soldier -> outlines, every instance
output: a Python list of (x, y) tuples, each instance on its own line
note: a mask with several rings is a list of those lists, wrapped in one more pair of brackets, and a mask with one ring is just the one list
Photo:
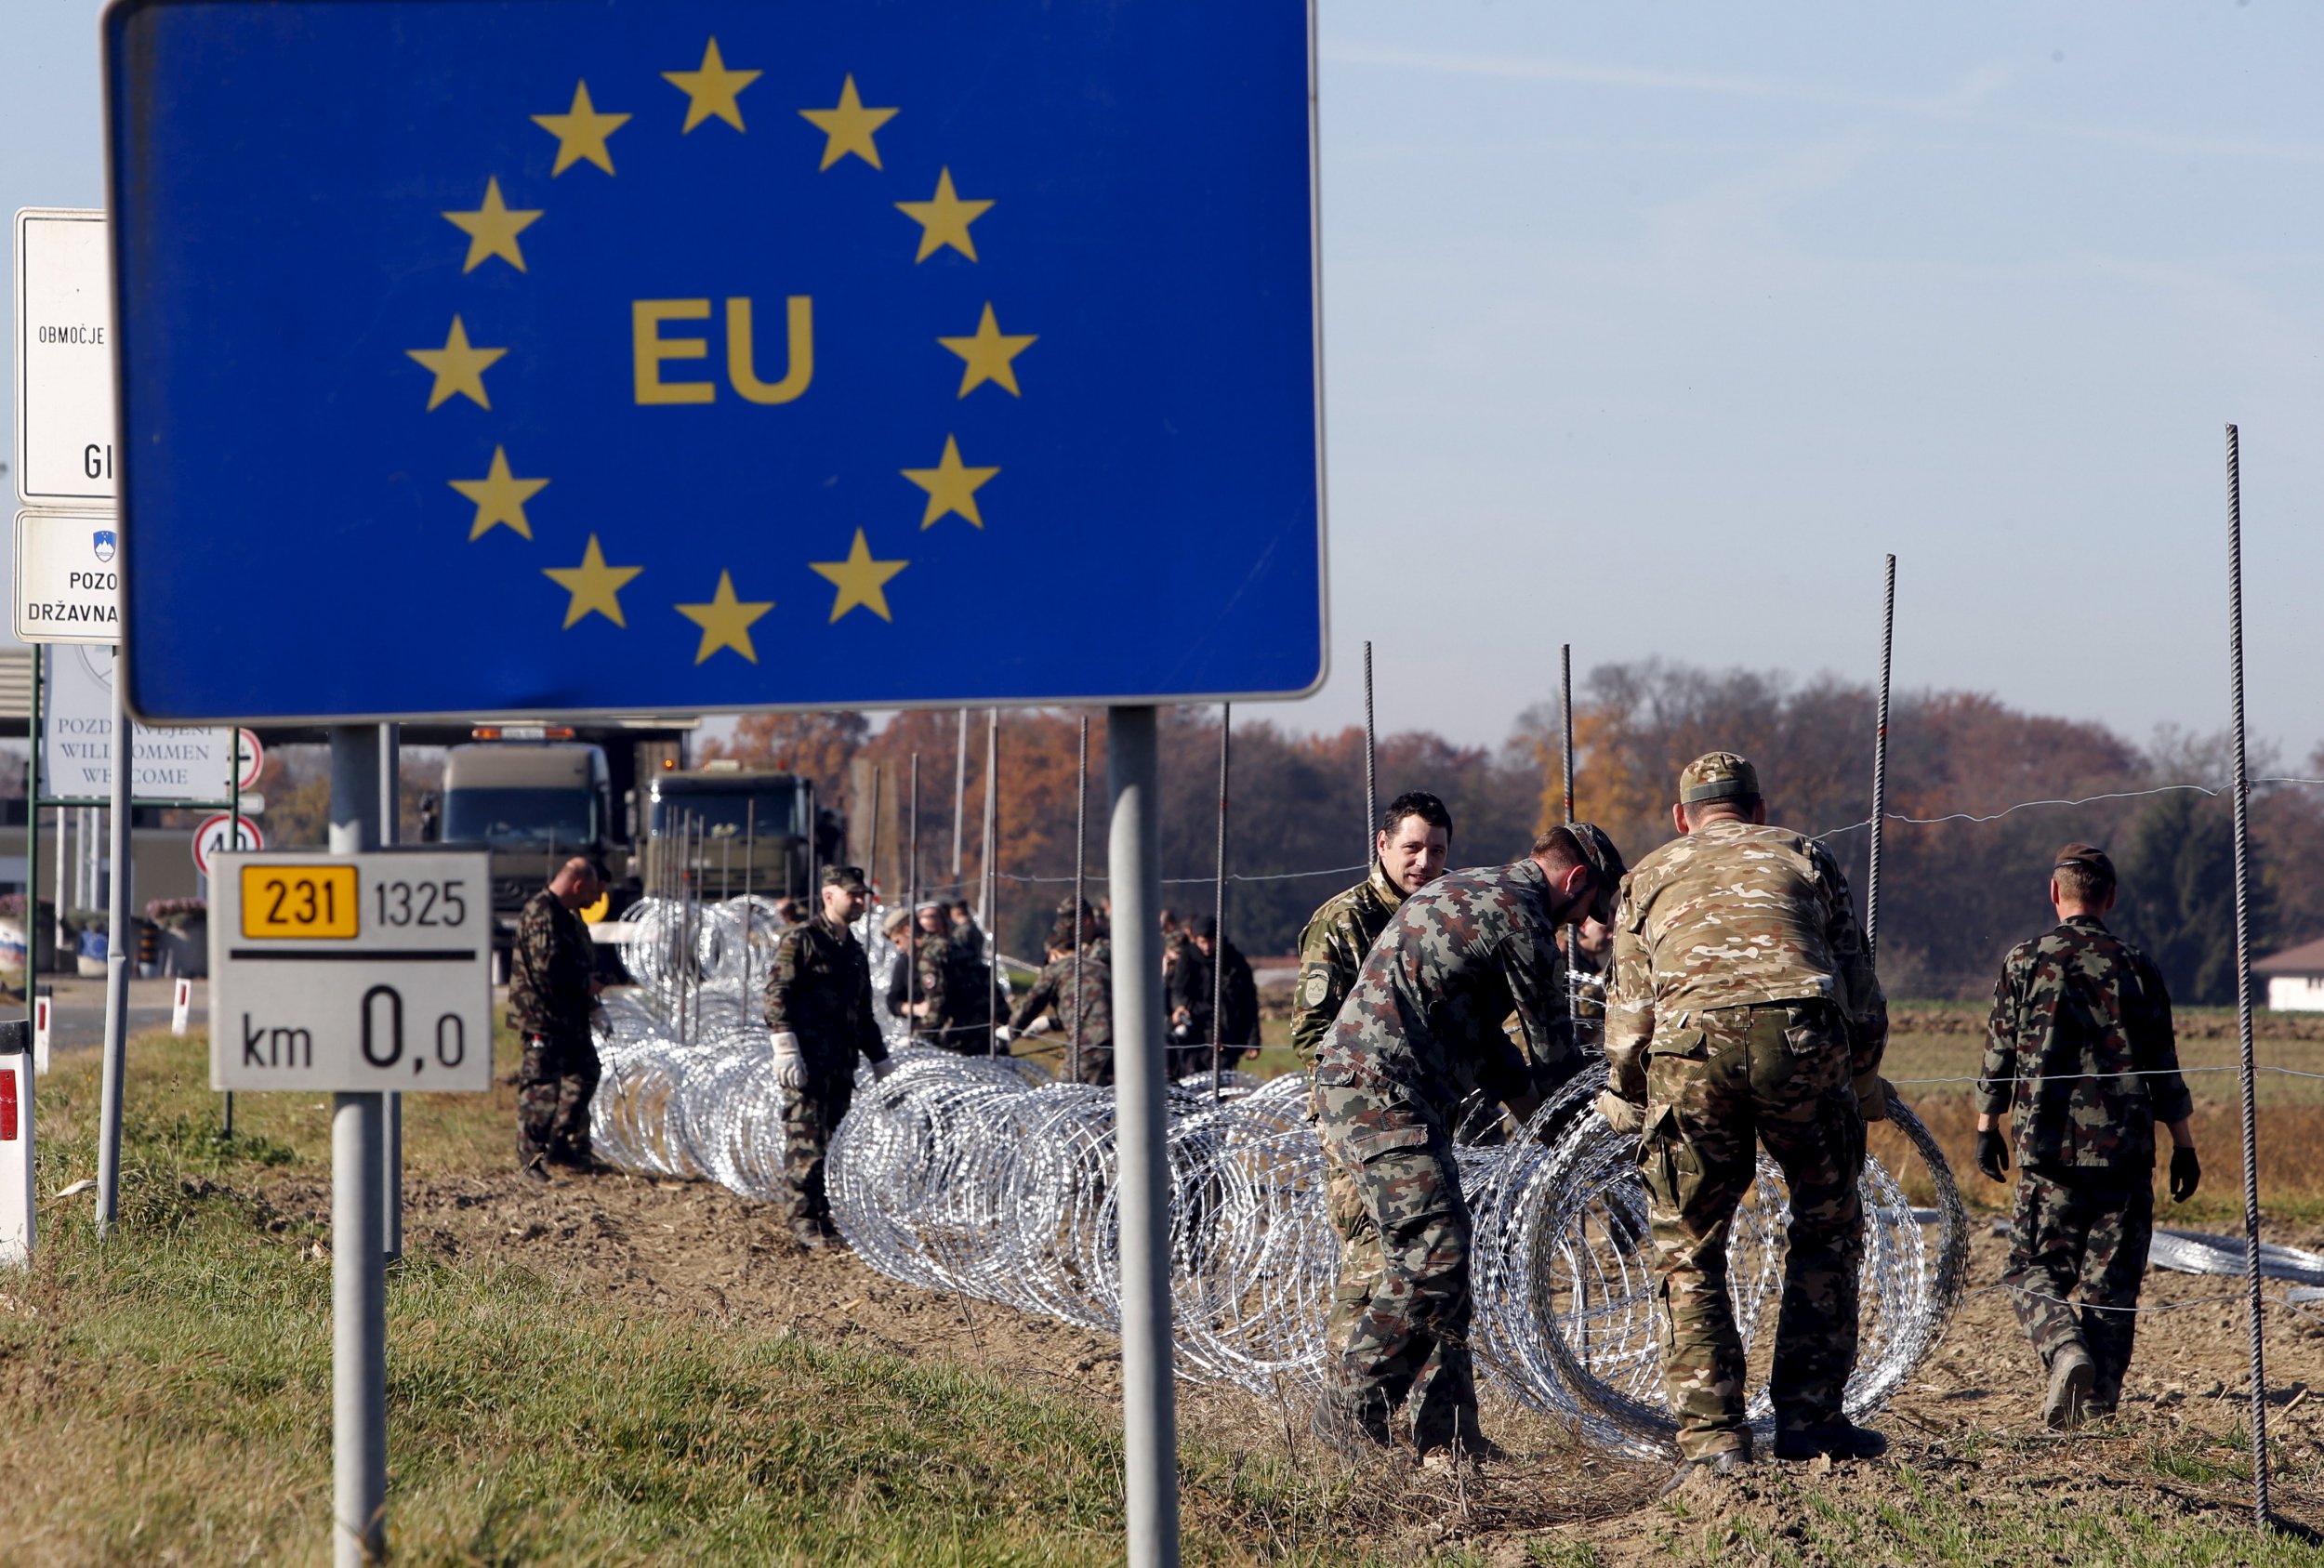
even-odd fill
[(1221, 1017), (1215, 1034), (1221, 1068), (1233, 1069), (1246, 1051), (1259, 1046), (1259, 1006), (1254, 979), (1248, 961), (1232, 943), (1219, 941), (1215, 916), (1205, 916), (1194, 926), (1186, 952), (1169, 975), (1165, 988), (1170, 1002), (1172, 1027), (1167, 1071), (1171, 1079), (1208, 1072), (1213, 1059), (1213, 962), (1223, 967), (1218, 991)]
[[(2141, 953), (2108, 931), (2101, 916), (2115, 903), (2116, 873), (2106, 853), (2077, 842), (2056, 855), (2047, 892), (2060, 924), (2011, 950), (1998, 982), (1978, 1087), (1977, 1165), (1990, 1179), (2003, 1181), (2009, 1162), (2007, 1139), (1997, 1121), (2013, 1113), (2020, 1170), (2009, 1258), (2002, 1281), (2049, 1375), (2043, 1415), (2049, 1426), (2065, 1430), (2114, 1412), (2134, 1339), (2137, 1303), (2151, 1239), (2156, 1122), (2166, 1124), (2172, 1139), (2170, 1196), (2182, 1203), (2196, 1192), (2201, 1174), (2189, 1122), (2192, 1102), (2177, 1065), (2171, 1002), (2159, 973)], [(2080, 1285), (2080, 1324), (2067, 1298)]]
[(547, 1180), (548, 1163), (585, 1170), (591, 1167), (588, 1107), (601, 1070), (589, 1030), (593, 1000), (603, 986), (592, 976), (592, 940), (575, 912), (596, 902), (605, 888), (604, 873), (586, 857), (574, 857), (523, 906), (513, 941), (509, 989), (509, 1021), (524, 1045), (519, 1074), (520, 1162), (528, 1174)]
[(1069, 1043), (1078, 1039), (1078, 1051), (1068, 1044), (1068, 1064), (1077, 1067), (1077, 1082), (1103, 1087), (1115, 1082), (1110, 1014), (1110, 945), (1102, 940), (1085, 944), (1079, 958), (1080, 983), (1076, 1007), (1073, 923), (1069, 915), (1053, 929), (1047, 942), (1047, 962), (1034, 984), (1013, 1008), (1009, 1024), (998, 1034), (1003, 1047), (1014, 1036), (1038, 1037), (1057, 1029)]
[(821, 876), (819, 916), (783, 932), (766, 986), (763, 1004), (772, 1039), (776, 1082), (784, 1091), (786, 1218), (802, 1248), (819, 1252), (837, 1235), (830, 1220), (824, 1169), (829, 1141), (852, 1102), (855, 1058), (860, 1053), (881, 1077), (890, 1070), (888, 1050), (874, 1018), (868, 960), (848, 926), (867, 908), (869, 889), (859, 868), (826, 864)]
[(985, 952), (985, 938), (966, 901), (957, 901), (947, 906), (955, 968), (947, 984), (952, 1009), (946, 1046), (963, 1054), (989, 1055), (997, 1049), (992, 1034), (994, 989), (992, 969)]
[[(1301, 933), (1290, 1039), (1302, 1062), (1311, 1068), (1376, 939), (1393, 917), (1404, 899), (1443, 873), (1454, 824), (1446, 808), (1434, 795), (1413, 790), (1390, 801), (1376, 833), (1374, 860), (1367, 878), (1329, 900), (1313, 914)], [(1337, 1161), (1325, 1161), (1325, 1201), (1330, 1224), (1340, 1241), (1341, 1258), (1326, 1332), (1327, 1344), (1343, 1344), (1369, 1300), (1372, 1281), (1381, 1271), (1378, 1234), (1352, 1177)]]
[(1725, 1260), (1733, 1213), (1756, 1176), (1755, 1144), (1763, 1143), (1785, 1175), (1792, 1211), (1771, 1381), (1777, 1458), (1876, 1457), (1887, 1440), (1846, 1420), (1841, 1399), (1856, 1354), (1864, 1120), (1885, 1116), (1886, 1087), (1876, 1075), (1887, 1035), (1886, 1009), (1842, 872), (1816, 840), (1770, 825), (1755, 769), (1736, 754), (1713, 751), (1683, 769), (1672, 821), (1682, 837), (1647, 855), (1629, 876), (1614, 927), (1614, 972), (1605, 1024), (1609, 1087), (1598, 1105), (1618, 1130), (1644, 1130), (1639, 1157), (1648, 1192), (1657, 1273), (1670, 1324), (1664, 1377), (1684, 1460), (1723, 1477), (1752, 1458), (1744, 1399), (1745, 1355), (1733, 1318)]
[(931, 901), (918, 904), (912, 930), (906, 935), (904, 920), (891, 919), (888, 933), (900, 948), (891, 968), (886, 997), (891, 1013), (906, 1021), (914, 1043), (955, 1048), (954, 1022), (963, 987), (958, 979), (959, 965), (944, 904)]
[[(1358, 980), (1316, 1056), (1314, 1101), (1326, 1160), (1354, 1187), (1374, 1233), (1361, 1305), (1328, 1348), (1327, 1388), (1314, 1419), (1317, 1439), (1351, 1456), (1384, 1451), (1391, 1443), (1389, 1416), (1412, 1394), (1414, 1446), (1431, 1463), (1491, 1455), (1479, 1428), (1470, 1345), (1470, 1219), (1452, 1144), (1453, 1116), (1470, 1091), (1480, 1087), (1504, 1103), (1522, 1125), (1540, 1107), (1534, 1074), (1501, 1028), (1512, 1009), (1545, 1060), (1558, 1060), (1568, 1027), (1556, 927), (1608, 914), (1622, 868), (1620, 855), (1601, 829), (1578, 823), (1540, 836), (1526, 859), (1443, 876), (1406, 899), (1364, 961)], [(1359, 1288), (1343, 1278), (1336, 1296)]]

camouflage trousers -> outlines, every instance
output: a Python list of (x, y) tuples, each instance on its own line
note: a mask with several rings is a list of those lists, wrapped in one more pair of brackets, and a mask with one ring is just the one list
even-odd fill
[[(1208, 1076), (1212, 1068), (1212, 1048), (1207, 1044), (1166, 1047), (1166, 1074), (1172, 1083), (1191, 1075)], [(1221, 1071), (1234, 1071), (1248, 1048), (1236, 1045), (1221, 1045), (1217, 1059)]]
[(525, 1161), (543, 1155), (559, 1160), (586, 1161), (590, 1155), (589, 1105), (602, 1071), (593, 1045), (587, 1037), (574, 1043), (543, 1036), (528, 1036), (518, 1073), (519, 1158)]
[(1757, 1145), (1763, 1144), (1784, 1174), (1792, 1208), (1770, 1391), (1779, 1431), (1829, 1424), (1842, 1418), (1842, 1394), (1856, 1356), (1863, 1216), (1857, 1183), (1865, 1149), (1843, 1029), (1836, 1012), (1822, 1002), (1719, 1009), (1693, 1016), (1686, 1028), (1657, 1033), (1648, 1067), (1648, 1105), (1639, 1157), (1648, 1194), (1657, 1275), (1669, 1326), (1664, 1347), (1666, 1391), (1680, 1423), (1679, 1447), (1691, 1459), (1743, 1443), (1745, 1357), (1735, 1318), (1726, 1268), (1734, 1212), (1755, 1179)]
[[(2020, 1171), (2008, 1261), (2001, 1281), (2045, 1369), (2067, 1344), (2082, 1344), (2095, 1365), (2089, 1403), (2099, 1412), (2113, 1410), (2134, 1347), (2139, 1297), (2152, 1237), (2153, 1197), (2150, 1170), (2069, 1175), (2027, 1167)], [(2080, 1285), (2080, 1318), (2069, 1302)]]
[(1470, 1268), (1472, 1223), (1453, 1153), (1418, 1127), (1372, 1135), (1355, 1132), (1353, 1148), (1326, 1123), (1327, 1202), (1343, 1241), (1342, 1271), (1335, 1287), (1327, 1352), (1325, 1403), (1351, 1421), (1376, 1429), (1410, 1398), (1414, 1444), (1422, 1454), (1459, 1440), (1472, 1447), (1480, 1441), (1473, 1364), (1469, 1337), (1472, 1311)]
[(1114, 1047), (1110, 1039), (1103, 1042), (1083, 1042), (1076, 1054), (1069, 1045), (1059, 1065), (1059, 1075), (1085, 1085), (1111, 1087), (1115, 1082)]
[(783, 1117), (785, 1131), (784, 1168), (786, 1184), (785, 1218), (795, 1231), (828, 1224), (830, 1212), (825, 1182), (825, 1168), (829, 1141), (852, 1104), (854, 1083), (850, 1063), (809, 1060), (806, 1085), (798, 1094), (784, 1094)]

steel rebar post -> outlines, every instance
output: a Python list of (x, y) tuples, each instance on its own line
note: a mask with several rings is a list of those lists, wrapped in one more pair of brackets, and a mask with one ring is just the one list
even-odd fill
[(1225, 906), (1231, 704), (1221, 704), (1219, 773), (1219, 804), (1214, 886), (1213, 942), (1210, 956), (1212, 1015), (1211, 1044), (1211, 1086), (1214, 1101), (1223, 1099), (1222, 1057), (1222, 992), (1223, 960), (1226, 941)]
[(2256, 1519), (2265, 1528), (2272, 1515), (2267, 1450), (2259, 1195), (2256, 1159), (2255, 1062), (2251, 981), (2247, 807), (2249, 795), (2245, 719), (2238, 430), (2232, 423), (2226, 427), (2229, 543), (2229, 584), (2233, 749), (2233, 821), (2241, 1139), (2245, 1214), (2245, 1264), (2249, 1329), (2250, 1431)]
[(1366, 815), (1365, 842), (1367, 865), (1376, 855), (1374, 836), (1378, 826), (1379, 805), (1377, 798), (1376, 766), (1376, 731), (1374, 711), (1373, 659), (1371, 640), (1366, 639), (1364, 646), (1365, 763)]
[[(755, 797), (746, 799), (745, 846), (744, 949), (744, 982), (743, 997), (746, 1009), (754, 994), (755, 949), (753, 943), (753, 916), (755, 906)], [(806, 895), (809, 900), (819, 900), (819, 891), (811, 884)]]
[(134, 733), (125, 704), (126, 666), (116, 645), (112, 667), (112, 715), (111, 763), (111, 847), (112, 864), (108, 913), (107, 980), (100, 1108), (98, 1234), (103, 1238), (118, 1217), (120, 1149), (125, 1084), (129, 964), (129, 900), (131, 885), (131, 787), (134, 771)]
[(963, 706), (958, 712), (955, 777), (955, 813), (951, 876), (956, 894), (965, 891), (962, 886), (966, 786), (968, 761), (969, 710)]
[(1125, 1442), (1124, 1464), (1128, 1562), (1131, 1568), (1173, 1568), (1179, 1560), (1175, 1414), (1169, 1235), (1169, 1180), (1166, 1163), (1162, 1015), (1155, 920), (1160, 903), (1157, 721), (1152, 707), (1119, 706), (1109, 710), (1109, 888), (1116, 923), (1113, 968), (1116, 1178), (1119, 1201), (1118, 1249)]
[[(1085, 903), (1085, 866), (1089, 723), (1086, 714), (1079, 719), (1076, 801), (1076, 832), (1073, 912), (1071, 916), (1074, 963), (1073, 1020), (1069, 1039), (1067, 1062), (1069, 1081), (1081, 1082), (1081, 1058), (1083, 1025), (1083, 924), (1081, 912)], [(1116, 1064), (1119, 1061), (1120, 1034), (1116, 1033)], [(1117, 968), (1122, 961), (1117, 950), (1113, 961)]]
[[(360, 1568), (384, 1557), (387, 1461), (384, 1234), (384, 1096), (376, 1092), (337, 1093), (333, 1120), (333, 1218), (334, 1560), (338, 1568)], [(374, 727), (347, 726), (331, 729), (330, 853), (358, 855), (377, 846), (380, 731)]]
[(1573, 725), (1571, 645), (1564, 643), (1561, 647), (1561, 713), (1560, 723), (1561, 773), (1564, 822), (1570, 824), (1576, 820), (1576, 799)]
[(1886, 769), (1890, 704), (1896, 557), (1892, 553), (1886, 556), (1870, 828), (1868, 844), (1865, 920), (1868, 958), (1876, 958), (1879, 901), (1882, 865), (1883, 836), (1886, 801)]
[(43, 718), (42, 692), (43, 644), (32, 646), (32, 683), (28, 729), (30, 738), (27, 782), (27, 865), (25, 885), (27, 906), (25, 928), (28, 934), (25, 995), (28, 1024), (33, 1019), (39, 992), (39, 953), (43, 932), (38, 903), (40, 859), (39, 850)]
[(920, 758), (917, 750), (911, 754), (905, 883), (907, 902), (906, 941), (903, 954), (907, 978), (907, 1008), (905, 1020), (907, 1038), (918, 1034), (920, 1021), (918, 1012), (920, 1003), (918, 963), (919, 891), (918, 879), (918, 812), (920, 797)]
[(997, 706), (990, 711), (985, 749), (982, 911), (986, 940), (988, 981), (988, 1056), (999, 1055), (997, 1030), (1002, 1024), (998, 1008), (1001, 957), (998, 947), (997, 845), (997, 744), (999, 712)]

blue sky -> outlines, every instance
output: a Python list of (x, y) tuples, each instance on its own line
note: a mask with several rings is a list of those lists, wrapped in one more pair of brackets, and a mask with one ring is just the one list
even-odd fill
[[(1362, 639), (1378, 644), (1380, 721), (1495, 743), (1520, 708), (1554, 692), (1557, 644), (1573, 642), (1578, 665), (1648, 657), (1869, 677), (1876, 658), (1881, 555), (1899, 555), (1898, 683), (1986, 690), (2018, 706), (2102, 719), (2142, 740), (2159, 722), (2212, 730), (2226, 718), (2224, 429), (2243, 427), (2251, 719), (2295, 758), (2324, 739), (2324, 685), (2308, 679), (2324, 563), (2314, 503), (2323, 492), (2324, 106), (2314, 87), (2324, 11), (2288, 4), (1590, 7), (1435, 0), (1426, 6), (1327, 2), (1321, 12), (1324, 241), (1335, 673), (1320, 696), (1267, 715), (1305, 729), (1359, 719)], [(100, 202), (95, 4), (43, 0), (13, 7), (0, 73), (0, 207)]]

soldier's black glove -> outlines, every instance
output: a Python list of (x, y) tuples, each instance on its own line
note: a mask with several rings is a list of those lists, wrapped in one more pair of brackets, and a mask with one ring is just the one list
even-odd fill
[(1995, 1182), (2005, 1182), (2009, 1161), (2006, 1140), (1999, 1128), (1987, 1128), (1977, 1133), (1975, 1162), (1981, 1172)]
[(2196, 1150), (2191, 1145), (2174, 1148), (2171, 1160), (2169, 1187), (2172, 1199), (2174, 1203), (2183, 1203), (2194, 1194), (2199, 1184), (2201, 1172)]

